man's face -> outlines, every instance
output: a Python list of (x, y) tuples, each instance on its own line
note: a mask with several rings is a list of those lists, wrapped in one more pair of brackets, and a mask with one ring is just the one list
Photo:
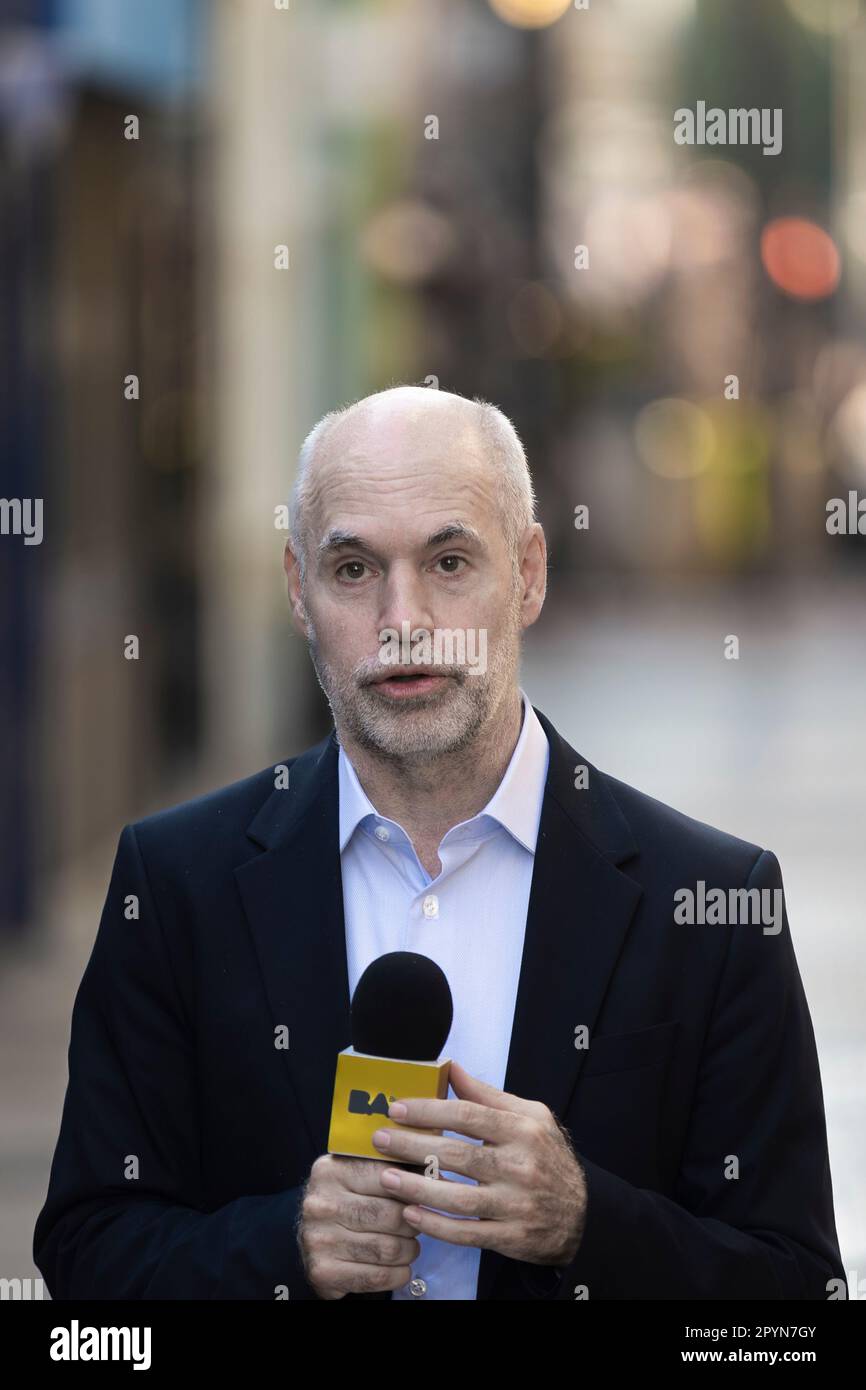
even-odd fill
[[(351, 735), (361, 746), (386, 757), (426, 759), (467, 746), (516, 684), (519, 661), (519, 634), (527, 619), (522, 607), (523, 581), (503, 536), (495, 474), (472, 427), (445, 408), (396, 413), (392, 406), (335, 427), (315, 463), (307, 515), (307, 572), (302, 600), (306, 633), (317, 675), (330, 704), (339, 736)], [(417, 650), (418, 629), (430, 635), (433, 656)], [(436, 632), (456, 635), (450, 652), (447, 637), (436, 651)], [(404, 632), (417, 638), (411, 648), (398, 646)], [(383, 634), (397, 634), (397, 643), (383, 648)]]

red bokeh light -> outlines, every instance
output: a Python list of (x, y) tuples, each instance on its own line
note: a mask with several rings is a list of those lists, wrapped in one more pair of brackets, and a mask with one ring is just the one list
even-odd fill
[(840, 275), (840, 256), (834, 241), (828, 233), (815, 224), (803, 218), (785, 217), (767, 223), (761, 235), (761, 259), (768, 276), (778, 288), (791, 297), (804, 300), (817, 300), (827, 297), (836, 289)]

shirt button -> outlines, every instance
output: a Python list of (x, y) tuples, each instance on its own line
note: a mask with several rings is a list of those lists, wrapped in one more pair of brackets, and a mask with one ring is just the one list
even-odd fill
[(413, 1278), (408, 1285), (409, 1291), (412, 1297), (421, 1298), (427, 1293), (427, 1283), (421, 1278)]
[(375, 828), (374, 833), (377, 839), (383, 842), (390, 840), (390, 832), (385, 826), (380, 825)]
[(431, 919), (438, 918), (439, 912), (439, 905), (437, 895), (430, 894), (425, 897), (423, 901), (422, 908), (423, 913), (426, 918)]

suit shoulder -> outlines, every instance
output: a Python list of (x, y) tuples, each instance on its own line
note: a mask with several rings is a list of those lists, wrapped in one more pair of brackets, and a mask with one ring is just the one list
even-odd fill
[(291, 767), (298, 760), (294, 757), (277, 762), (245, 778), (146, 816), (132, 823), (131, 828), (141, 845), (155, 847), (180, 840), (188, 844), (215, 836), (220, 839), (242, 836), (255, 815), (273, 791), (278, 770)]
[(608, 774), (601, 773), (605, 784), (630, 825), (641, 852), (662, 853), (677, 861), (714, 866), (719, 873), (739, 879), (746, 878), (764, 851), (761, 846), (697, 819)]

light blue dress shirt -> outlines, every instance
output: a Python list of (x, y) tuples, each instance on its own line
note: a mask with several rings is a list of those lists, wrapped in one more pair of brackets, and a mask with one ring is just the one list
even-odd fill
[[(438, 963), (450, 983), (454, 1005), (453, 1025), (441, 1055), (460, 1062), (473, 1075), (503, 1090), (514, 1014), (537, 837), (549, 756), (548, 740), (523, 690), (523, 718), (518, 741), (501, 783), (481, 813), (448, 829), (437, 850), (442, 871), (431, 880), (401, 825), (376, 813), (342, 747), (339, 751), (339, 829), (349, 986), (352, 994), (365, 967), (382, 954), (400, 949), (422, 953)], [(421, 1234), (421, 1254), (412, 1266), (413, 1280), (391, 1295), (396, 1299), (476, 1299), (481, 1250), (458, 1246)], [(444, 1177), (465, 1182), (472, 1180), (443, 1170)]]

